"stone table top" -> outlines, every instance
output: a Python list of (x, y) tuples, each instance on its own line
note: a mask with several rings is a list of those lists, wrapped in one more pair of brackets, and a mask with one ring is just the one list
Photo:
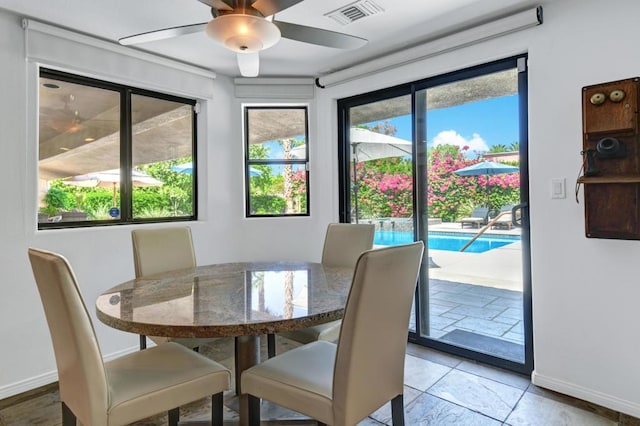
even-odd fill
[(252, 336), (299, 329), (341, 318), (351, 283), (353, 271), (347, 268), (326, 267), (319, 263), (299, 262), (247, 262), (216, 264), (179, 270), (128, 281), (110, 289), (98, 297), (96, 304), (97, 318), (110, 327), (125, 331), (143, 335), (198, 338), (211, 337)]

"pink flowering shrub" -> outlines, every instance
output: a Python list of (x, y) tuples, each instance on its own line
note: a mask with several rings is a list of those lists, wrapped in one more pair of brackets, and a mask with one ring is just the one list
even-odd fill
[(356, 167), (357, 181), (358, 185), (352, 187), (352, 200), (357, 190), (359, 218), (402, 217), (410, 217), (412, 213), (412, 200), (413, 186), (411, 176), (411, 163), (406, 159), (394, 158), (357, 163)]
[(469, 147), (460, 148), (456, 146), (444, 145), (431, 149), (428, 155), (428, 181), (427, 200), (429, 217), (440, 218), (446, 221), (455, 221), (463, 215), (468, 214), (471, 207), (479, 205), (488, 205), (491, 210), (498, 210), (504, 205), (518, 203), (520, 198), (519, 191), (519, 173), (493, 175), (467, 176), (460, 176), (454, 173), (457, 170), (478, 163), (482, 159), (468, 159), (465, 154)]
[(302, 170), (297, 170), (292, 173), (292, 180), (293, 194), (301, 205), (299, 207), (301, 211), (307, 211), (307, 198), (306, 196), (307, 192), (307, 188), (306, 171)]
[[(455, 221), (468, 214), (472, 206), (489, 204), (491, 210), (499, 210), (503, 205), (519, 203), (519, 173), (488, 176), (458, 176), (454, 171), (481, 161), (480, 159), (468, 159), (465, 154), (469, 148), (446, 145), (433, 148), (429, 151), (427, 159), (427, 183), (426, 194), (429, 217), (440, 218), (446, 221)], [(378, 160), (356, 163), (357, 186), (352, 182), (352, 201), (357, 191), (358, 213), (359, 218), (408, 217), (412, 216), (413, 200), (412, 166), (409, 159), (401, 158), (389, 158)]]

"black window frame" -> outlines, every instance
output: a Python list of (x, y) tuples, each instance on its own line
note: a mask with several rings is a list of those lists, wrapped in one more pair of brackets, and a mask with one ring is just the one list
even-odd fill
[[(245, 191), (245, 218), (295, 217), (309, 217), (311, 212), (310, 193), (309, 152), (309, 113), (307, 105), (280, 104), (278, 105), (243, 105), (244, 131), (244, 151)], [(254, 110), (291, 110), (294, 109), (299, 109), (304, 111), (305, 121), (305, 159), (268, 159), (262, 160), (254, 159), (250, 159), (249, 150), (249, 111)], [(250, 192), (250, 171), (252, 165), (284, 166), (285, 165), (304, 165), (306, 184), (306, 213), (277, 214), (259, 214), (251, 213)]]
[[(74, 228), (133, 224), (196, 221), (198, 216), (197, 163), (197, 100), (168, 94), (84, 76), (40, 66), (38, 74), (38, 86), (41, 78), (49, 78), (80, 85), (114, 91), (120, 93), (120, 169), (122, 178), (120, 182), (120, 215), (118, 219), (57, 222), (37, 222), (37, 230), (50, 229)], [(134, 218), (132, 201), (133, 193), (133, 188), (129, 174), (132, 168), (133, 160), (133, 141), (131, 111), (131, 100), (133, 95), (137, 95), (190, 105), (192, 114), (192, 214), (183, 216), (146, 218)], [(39, 124), (40, 109), (38, 107), (38, 119)]]

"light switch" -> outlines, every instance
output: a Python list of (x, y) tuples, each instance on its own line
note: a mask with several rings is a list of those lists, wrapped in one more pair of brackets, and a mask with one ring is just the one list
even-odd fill
[(562, 199), (566, 198), (565, 178), (552, 178), (551, 181), (551, 199)]

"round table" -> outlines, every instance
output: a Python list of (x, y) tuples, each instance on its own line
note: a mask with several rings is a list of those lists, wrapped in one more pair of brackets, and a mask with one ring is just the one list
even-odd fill
[(352, 279), (353, 269), (331, 267), (309, 262), (245, 262), (208, 265), (173, 271), (128, 281), (112, 288), (100, 295), (96, 302), (97, 317), (100, 321), (113, 328), (142, 335), (176, 337), (236, 337), (236, 391), (241, 396), (240, 419), (242, 425), (246, 420), (245, 402), (240, 390), (240, 374), (260, 361), (259, 335), (300, 329), (341, 318)]

